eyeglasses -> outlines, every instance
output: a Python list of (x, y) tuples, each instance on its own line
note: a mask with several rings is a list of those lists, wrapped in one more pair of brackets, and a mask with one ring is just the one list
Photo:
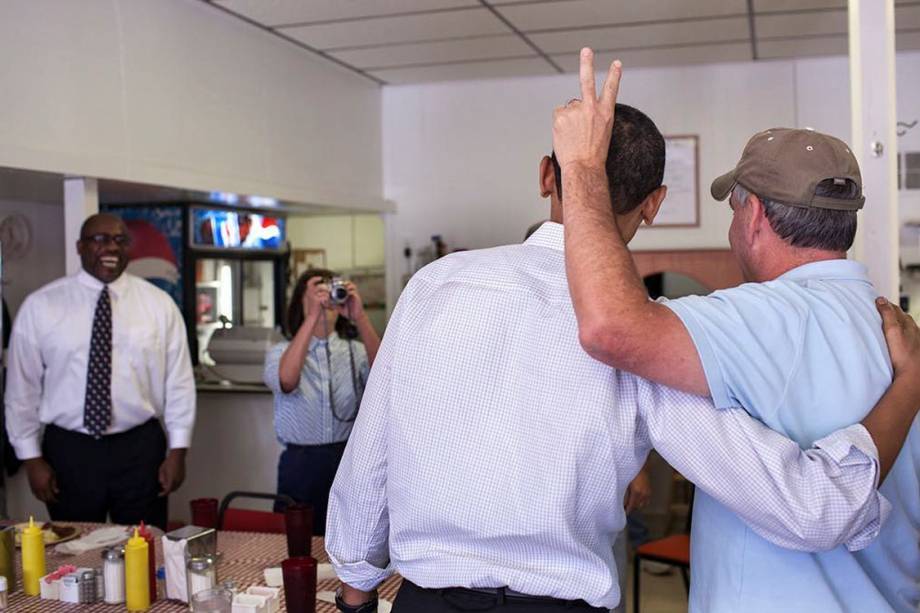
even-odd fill
[(83, 237), (82, 236), (81, 240), (95, 245), (101, 247), (107, 245), (110, 241), (121, 247), (127, 246), (131, 244), (131, 237), (126, 234), (117, 234), (113, 235), (105, 233), (99, 233)]

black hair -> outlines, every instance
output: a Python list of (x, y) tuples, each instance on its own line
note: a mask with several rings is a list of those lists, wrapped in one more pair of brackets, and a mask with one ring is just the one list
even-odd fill
[[(637, 208), (649, 194), (662, 185), (665, 165), (665, 140), (653, 121), (638, 109), (618, 102), (615, 107), (615, 118), (605, 166), (613, 210), (616, 214), (625, 214)], [(551, 158), (554, 169), (558, 198), (563, 199), (561, 169), (553, 151)]]

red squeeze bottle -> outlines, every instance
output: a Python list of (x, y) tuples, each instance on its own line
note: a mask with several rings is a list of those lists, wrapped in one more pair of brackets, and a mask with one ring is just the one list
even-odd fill
[(150, 602), (153, 603), (157, 598), (156, 556), (155, 543), (155, 539), (149, 528), (148, 529), (142, 520), (138, 530), (138, 535), (142, 537), (148, 544), (149, 585), (150, 595)]

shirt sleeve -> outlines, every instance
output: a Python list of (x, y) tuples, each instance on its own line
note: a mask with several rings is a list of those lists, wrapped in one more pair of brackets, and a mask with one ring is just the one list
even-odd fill
[(288, 394), (281, 389), (279, 373), (281, 358), (288, 345), (285, 341), (272, 346), (266, 354), (265, 362), (263, 372), (263, 382), (274, 394), (283, 395)]
[(182, 449), (190, 447), (196, 414), (196, 390), (185, 324), (180, 312), (170, 298), (167, 305), (169, 310), (166, 320), (166, 358), (164, 423), (167, 430), (169, 449)]
[(12, 329), (9, 348), (5, 397), (5, 408), (6, 426), (10, 441), (19, 459), (26, 460), (41, 457), (41, 426), (39, 414), (42, 394), (42, 382), (44, 374), (44, 365), (40, 351), (35, 323), (34, 301), (27, 299), (20, 309)]
[(412, 301), (414, 283), (410, 283), (404, 291), (391, 317), (370, 374), (359, 412), (330, 492), (325, 545), (331, 562), (340, 580), (358, 590), (371, 591), (393, 572), (389, 562), (389, 519), (387, 495), (387, 426), (389, 409), (391, 374), (402, 328), (411, 329), (403, 323), (404, 313)]
[(812, 448), (803, 451), (795, 442), (769, 429), (739, 408), (717, 411), (708, 400), (621, 373), (619, 377), (630, 377), (634, 380), (639, 411), (654, 446), (665, 460), (688, 479), (737, 515), (758, 535), (781, 547), (809, 552), (830, 550), (844, 543), (851, 552), (864, 548), (875, 539), (890, 509), (890, 504), (878, 492), (878, 452), (868, 432), (860, 425), (851, 426), (817, 441)]
[[(760, 390), (783, 390), (798, 351), (795, 343), (801, 343), (803, 322), (799, 309), (785, 299), (781, 287), (768, 284), (746, 284), (734, 288), (718, 291), (706, 296), (689, 296), (664, 302), (680, 319), (690, 334), (700, 358), (715, 406), (720, 409), (742, 406), (756, 417), (764, 417), (760, 412), (776, 410), (775, 392), (761, 394)], [(778, 339), (784, 339), (782, 347), (777, 345)]]

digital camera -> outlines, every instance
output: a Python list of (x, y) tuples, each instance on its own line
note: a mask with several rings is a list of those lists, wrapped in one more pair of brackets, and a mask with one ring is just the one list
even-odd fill
[(330, 298), (333, 304), (343, 305), (347, 302), (349, 294), (345, 279), (338, 277), (333, 277), (330, 281)]

